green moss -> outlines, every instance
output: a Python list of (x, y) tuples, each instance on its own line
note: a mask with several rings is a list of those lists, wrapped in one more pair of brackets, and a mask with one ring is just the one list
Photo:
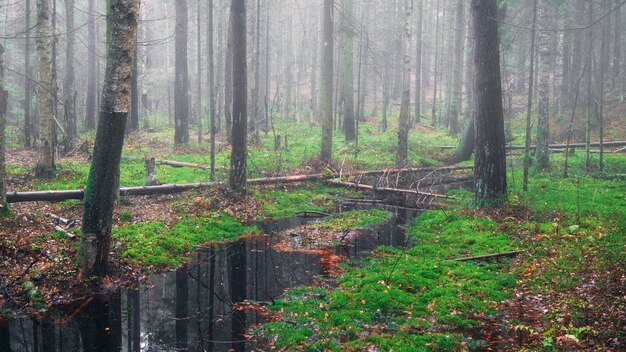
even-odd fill
[(150, 266), (175, 268), (188, 259), (187, 254), (199, 245), (206, 243), (237, 239), (239, 236), (256, 231), (254, 227), (247, 227), (238, 223), (236, 219), (221, 213), (216, 213), (201, 217), (186, 218), (176, 223), (171, 229), (161, 222), (146, 222), (138, 224), (124, 224), (117, 227), (113, 230), (113, 237), (123, 243), (123, 256), (128, 258), (132, 262)]
[[(408, 236), (418, 244), (406, 251), (387, 247), (379, 250), (379, 258), (363, 259), (357, 267), (349, 266), (339, 280), (339, 289), (324, 292), (306, 291), (299, 287), (297, 291), (290, 291), (273, 309), (283, 309), (285, 319), (296, 323), (293, 328), (307, 327), (316, 331), (315, 337), (302, 343), (311, 350), (313, 345), (327, 346), (330, 350), (360, 349), (373, 344), (381, 350), (432, 350), (451, 351), (459, 349), (462, 334), (437, 334), (413, 332), (416, 326), (432, 329), (446, 327), (455, 331), (461, 331), (478, 326), (475, 314), (495, 314), (495, 303), (509, 297), (514, 283), (514, 277), (503, 270), (507, 265), (496, 262), (477, 263), (448, 261), (447, 259), (511, 250), (517, 246), (506, 234), (495, 232), (497, 224), (488, 220), (466, 216), (446, 217), (443, 212), (430, 211), (417, 218), (409, 227)], [(371, 334), (368, 329), (383, 322), (393, 334)], [(285, 339), (282, 332), (272, 334), (266, 330), (267, 335)], [(329, 341), (346, 341), (339, 346)], [(287, 350), (297, 350), (288, 346)]]
[(301, 212), (308, 211), (330, 211), (337, 200), (342, 198), (346, 195), (355, 196), (357, 193), (337, 188), (327, 187), (317, 183), (313, 183), (306, 188), (278, 188), (274, 189), (254, 187), (250, 189), (251, 194), (260, 205), (261, 212), (260, 216), (267, 218), (283, 218), (292, 217)]
[(312, 228), (323, 229), (328, 229), (336, 231), (341, 231), (359, 229), (366, 229), (380, 224), (387, 220), (390, 216), (389, 212), (376, 209), (369, 209), (371, 210), (357, 211), (351, 211), (331, 216), (323, 219), (309, 226)]

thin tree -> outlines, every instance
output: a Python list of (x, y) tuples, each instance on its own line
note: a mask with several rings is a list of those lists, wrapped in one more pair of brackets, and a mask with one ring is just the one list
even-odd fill
[(37, 32), (38, 73), (39, 75), (38, 98), (40, 121), (40, 137), (39, 158), (36, 168), (36, 175), (41, 178), (51, 178), (55, 169), (55, 149), (54, 126), (54, 109), (53, 105), (54, 95), (54, 86), (51, 57), (52, 32), (50, 25), (50, 17), (51, 13), (49, 0), (37, 0), (38, 11)]
[(416, 11), (416, 44), (415, 78), (415, 86), (414, 101), (415, 111), (414, 122), (418, 124), (421, 122), (421, 111), (422, 79), (422, 57), (423, 35), (423, 14), (424, 0), (417, 0)]
[(67, 32), (66, 61), (67, 59), (66, 72), (66, 77), (64, 90), (65, 94), (65, 130), (66, 134), (65, 141), (65, 150), (70, 151), (73, 147), (73, 143), (76, 136), (75, 86), (75, 73), (74, 66), (75, 44), (76, 37), (75, 28), (75, 0), (65, 0)]
[(139, 127), (139, 86), (138, 77), (139, 73), (138, 64), (138, 50), (135, 50), (133, 61), (133, 67), (131, 79), (130, 106), (129, 128), (129, 132), (133, 132), (138, 131)]
[(436, 24), (435, 41), (434, 64), (434, 73), (433, 77), (434, 81), (433, 98), (432, 102), (431, 119), (431, 124), (433, 127), (437, 126), (437, 120), (436, 116), (437, 110), (436, 104), (437, 100), (438, 76), (439, 72), (438, 71), (439, 42), (440, 20), (439, 12), (440, 6), (440, 0), (437, 0), (436, 5)]
[(528, 192), (528, 183), (530, 163), (531, 128), (532, 129), (531, 121), (533, 96), (534, 82), (534, 65), (536, 32), (538, 0), (534, 0), (533, 7), (533, 21), (531, 37), (531, 49), (530, 58), (529, 79), (529, 83), (527, 104), (526, 125), (525, 143), (523, 169), (523, 190)]
[(332, 162), (333, 104), (333, 57), (334, 53), (333, 30), (333, 12), (334, 0), (324, 0), (323, 15), (323, 36), (322, 40), (323, 50), (321, 80), (321, 86), (322, 124), (321, 160), (328, 163)]
[(401, 167), (407, 164), (408, 158), (408, 146), (409, 122), (410, 98), (411, 68), (410, 50), (411, 48), (411, 23), (413, 4), (413, 0), (405, 0), (403, 32), (405, 43), (404, 41), (403, 63), (402, 88), (401, 107), (399, 119), (398, 140), (398, 147), (396, 157), (396, 166)]
[(453, 65), (451, 94), (450, 101), (449, 126), (449, 132), (456, 135), (459, 131), (459, 114), (461, 113), (463, 80), (462, 78), (464, 58), (465, 32), (465, 0), (457, 0), (456, 10), (454, 52), (453, 59), (454, 63)]
[(226, 49), (224, 71), (224, 120), (227, 140), (232, 143), (232, 138), (231, 134), (232, 128), (232, 116), (233, 94), (233, 52), (232, 45), (233, 47), (232, 38), (232, 22), (229, 17), (228, 25)]
[(342, 71), (342, 97), (344, 112), (344, 125), (345, 141), (348, 142), (355, 140), (356, 136), (355, 124), (354, 101), (354, 33), (352, 23), (354, 16), (354, 5), (353, 0), (344, 0), (343, 7), (343, 16), (341, 37), (342, 39), (342, 57), (341, 61)]
[(197, 109), (196, 107), (197, 115), (198, 130), (197, 139), (199, 144), (202, 144), (203, 140), (203, 125), (202, 121), (203, 117), (202, 85), (202, 45), (201, 22), (201, 0), (197, 0), (197, 16), (196, 20), (197, 44), (197, 55), (196, 59), (197, 69), (196, 67), (197, 74), (196, 78), (197, 86)]
[(5, 162), (5, 149), (6, 147), (5, 142), (6, 114), (8, 98), (8, 91), (4, 89), (5, 85), (4, 72), (4, 61), (3, 57), (5, 49), (3, 45), (0, 45), (0, 218), (7, 215), (9, 211), (8, 203), (6, 201), (6, 186), (5, 181), (6, 177)]
[(189, 84), (187, 54), (188, 24), (187, 0), (176, 0), (176, 17), (175, 40), (175, 82), (174, 105), (175, 133), (175, 145), (187, 144), (189, 140)]
[(92, 162), (85, 191), (81, 245), (81, 274), (102, 276), (107, 273), (111, 239), (113, 207), (118, 194), (120, 165), (126, 122), (129, 110), (129, 101), (130, 79), (134, 54), (140, 0), (109, 0), (107, 10), (107, 64)]
[[(536, 166), (537, 170), (541, 171), (549, 168), (549, 138), (550, 134), (549, 125), (550, 103), (550, 62), (551, 58), (550, 41), (550, 34), (546, 31), (539, 31), (539, 62), (540, 66), (539, 73), (539, 97), (538, 112), (537, 139), (536, 157), (537, 161)], [(548, 23), (550, 19), (546, 2), (542, 2), (538, 9), (538, 16), (542, 23)]]
[[(24, 70), (26, 74), (24, 78), (24, 103), (23, 107), (24, 111), (24, 146), (28, 148), (32, 146), (31, 140), (32, 130), (32, 121), (31, 110), (32, 102), (31, 79), (29, 76), (30, 72), (30, 61), (31, 57), (30, 52), (31, 39), (27, 37), (25, 40), (24, 63)], [(31, 29), (31, 0), (26, 0), (25, 5), (25, 33), (29, 33)]]
[(499, 204), (505, 201), (507, 192), (506, 167), (506, 158), (500, 65), (500, 56), (499, 37), (497, 20), (498, 16), (498, 0), (471, 0), (475, 44), (474, 53), (474, 64), (476, 68), (476, 89), (475, 96), (476, 102), (475, 133), (475, 184), (474, 203), (479, 206), (490, 206)]
[(97, 77), (96, 34), (95, 0), (89, 0), (88, 5), (88, 22), (87, 26), (88, 30), (87, 38), (88, 46), (88, 54), (87, 91), (86, 101), (85, 124), (85, 130), (91, 131), (95, 128), (96, 114)]
[(214, 44), (213, 29), (214, 25), (213, 4), (213, 0), (208, 0), (208, 30), (207, 34), (208, 62), (208, 79), (209, 101), (210, 137), (210, 180), (215, 181), (215, 148), (216, 126), (216, 95), (214, 77)]
[(247, 55), (246, 34), (246, 9), (245, 0), (231, 0), (231, 8), (230, 21), (231, 19), (233, 65), (232, 70), (233, 94), (233, 101), (232, 110), (233, 114), (232, 129), (232, 145), (230, 175), (230, 186), (233, 190), (240, 191), (244, 191), (246, 187), (247, 177), (247, 76), (247, 64), (246, 59)]

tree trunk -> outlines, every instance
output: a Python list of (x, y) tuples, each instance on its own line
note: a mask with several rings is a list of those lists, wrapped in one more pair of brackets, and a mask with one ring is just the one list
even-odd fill
[(197, 105), (196, 112), (197, 116), (198, 132), (197, 136), (198, 144), (202, 145), (203, 139), (203, 121), (202, 123), (203, 115), (202, 84), (202, 49), (201, 14), (201, 2), (202, 1), (198, 0), (197, 5), (197, 19), (196, 17), (197, 25), (197, 33), (196, 31), (197, 39), (197, 55), (196, 59), (197, 67), (197, 74), (196, 78), (197, 86)]
[(324, 0), (323, 25), (323, 56), (322, 60), (321, 85), (322, 121), (322, 129), (321, 160), (328, 163), (332, 162), (332, 144), (333, 122), (333, 54), (334, 50), (333, 33), (333, 16), (334, 0)]
[(209, 113), (210, 135), (210, 181), (214, 181), (215, 177), (215, 148), (216, 126), (216, 94), (214, 78), (214, 42), (213, 31), (214, 29), (213, 0), (208, 0), (208, 29), (207, 36), (208, 40), (207, 44), (208, 52), (208, 79), (209, 101)]
[(415, 83), (414, 104), (415, 108), (414, 117), (414, 122), (418, 124), (421, 123), (421, 116), (422, 74), (422, 56), (423, 34), (423, 12), (424, 0), (417, 0), (416, 13), (417, 11), (416, 28), (416, 53), (415, 76), (416, 78)]
[[(539, 45), (538, 49), (539, 53), (540, 70), (539, 93), (538, 116), (537, 134), (536, 165), (537, 170), (542, 171), (548, 169), (550, 160), (549, 155), (549, 125), (550, 103), (550, 63), (551, 59), (550, 44), (550, 33), (546, 31), (539, 31)], [(550, 20), (546, 1), (538, 6), (538, 18), (541, 23), (547, 24)]]
[(525, 146), (523, 168), (523, 190), (528, 192), (528, 182), (530, 162), (531, 128), (532, 130), (531, 119), (533, 97), (534, 81), (535, 45), (536, 35), (537, 13), (538, 0), (534, 0), (533, 7), (533, 20), (531, 38), (530, 66), (529, 73), (529, 84), (527, 102), (525, 141)]
[(227, 27), (227, 41), (225, 58), (224, 79), (224, 118), (227, 140), (232, 143), (232, 117), (233, 95), (233, 62), (234, 58), (233, 53), (233, 46), (232, 21), (229, 19)]
[(475, 95), (476, 105), (475, 128), (476, 132), (475, 143), (475, 188), (474, 201), (477, 206), (487, 206), (499, 204), (506, 200), (507, 185), (506, 174), (506, 156), (500, 68), (500, 56), (499, 37), (497, 19), (497, 0), (471, 0), (475, 44), (474, 53), (474, 64), (476, 68), (476, 90)]
[[(238, 241), (228, 247), (227, 252), (228, 257), (227, 261), (230, 293), (230, 298), (233, 303), (240, 303), (245, 301), (247, 297), (247, 253), (245, 241)], [(245, 335), (247, 326), (246, 319), (246, 311), (235, 308), (231, 321), (231, 347), (233, 351), (246, 351)]]
[(350, 142), (356, 139), (354, 104), (354, 31), (352, 23), (354, 16), (354, 5), (353, 0), (344, 0), (343, 6), (342, 37), (342, 52), (343, 56), (341, 61), (343, 77), (342, 82), (342, 96), (344, 111), (344, 125), (345, 141)]
[(412, 29), (411, 22), (413, 6), (413, 0), (404, 0), (405, 8), (403, 32), (404, 37), (403, 68), (403, 79), (402, 90), (401, 107), (399, 119), (398, 140), (398, 146), (395, 165), (400, 168), (408, 163), (408, 138), (409, 128), (410, 93), (411, 73), (411, 62), (410, 58), (411, 40), (411, 33)]
[(618, 89), (620, 81), (620, 77), (622, 77), (622, 59), (622, 32), (624, 29), (622, 26), (622, 7), (615, 8), (615, 20), (614, 27), (615, 27), (614, 40), (613, 70), (612, 87), (614, 89)]
[[(24, 70), (25, 74), (24, 81), (24, 97), (25, 95), (24, 104), (24, 147), (30, 148), (32, 145), (31, 136), (32, 138), (32, 118), (31, 114), (32, 100), (32, 91), (31, 89), (32, 85), (30, 75), (31, 70), (30, 67), (30, 49), (31, 39), (27, 37), (25, 40), (24, 63)], [(30, 0), (25, 0), (25, 33), (30, 33), (31, 29), (31, 4)]]
[(51, 48), (52, 34), (50, 24), (50, 0), (37, 0), (38, 10), (37, 35), (37, 46), (39, 73), (38, 98), (40, 121), (40, 137), (39, 158), (36, 168), (36, 173), (39, 178), (49, 178), (53, 176), (55, 165), (54, 111), (53, 106), (54, 86), (51, 57)]
[(231, 0), (231, 15), (232, 49), (233, 61), (232, 65), (233, 99), (232, 144), (230, 178), (230, 186), (233, 190), (242, 191), (246, 189), (247, 175), (247, 64), (246, 59), (247, 55), (246, 36), (246, 9), (245, 0)]
[(97, 91), (96, 87), (97, 83), (96, 46), (96, 17), (95, 0), (89, 0), (88, 7), (88, 40), (88, 54), (87, 91), (86, 102), (85, 125), (85, 130), (91, 131), (95, 128), (96, 112), (96, 97)]
[(440, 28), (439, 24), (440, 20), (439, 12), (440, 6), (440, 0), (437, 0), (436, 5), (436, 18), (435, 40), (434, 63), (434, 72), (433, 76), (434, 82), (433, 94), (431, 116), (431, 124), (433, 127), (437, 126), (437, 120), (436, 115), (437, 111), (436, 102), (437, 104), (438, 73), (439, 75), (438, 68), (439, 40), (439, 32)]
[(120, 165), (125, 129), (129, 106), (130, 79), (135, 48), (135, 40), (137, 33), (137, 20), (139, 12), (139, 0), (110, 0), (107, 18), (107, 33), (117, 33), (108, 36), (107, 51), (107, 63), (100, 115), (93, 154), (93, 158), (85, 191), (81, 247), (81, 273), (103, 276), (107, 273), (110, 248), (113, 208), (118, 193)]
[(9, 212), (8, 204), (6, 201), (6, 186), (5, 181), (6, 177), (5, 162), (5, 153), (6, 143), (5, 139), (6, 115), (8, 96), (8, 92), (4, 88), (5, 84), (4, 80), (4, 61), (3, 57), (5, 49), (3, 45), (0, 45), (0, 218), (8, 214)]
[(456, 135), (459, 131), (459, 115), (461, 112), (461, 102), (463, 82), (462, 73), (463, 73), (465, 34), (465, 0), (457, 0), (456, 10), (454, 54), (454, 59), (450, 103), (449, 126), (449, 132)]
[[(131, 75), (130, 107), (130, 115), (129, 132), (134, 132), (139, 130), (139, 94), (138, 77), (139, 73), (138, 66), (138, 50), (135, 50), (133, 61), (133, 67)], [(138, 43), (135, 43), (136, 48)]]
[(75, 76), (74, 67), (75, 45), (75, 38), (76, 40), (74, 13), (75, 13), (75, 0), (65, 0), (67, 30), (66, 63), (66, 78), (64, 90), (65, 96), (65, 130), (66, 134), (64, 146), (66, 152), (73, 150), (73, 143), (76, 136), (76, 126), (75, 95)]
[(176, 6), (175, 51), (175, 75), (174, 112), (175, 128), (175, 145), (187, 144), (189, 140), (189, 84), (187, 54), (188, 26), (187, 0), (176, 0)]

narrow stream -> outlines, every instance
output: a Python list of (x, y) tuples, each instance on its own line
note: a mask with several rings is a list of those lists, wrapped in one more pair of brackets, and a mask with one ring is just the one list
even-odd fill
[[(194, 263), (172, 272), (154, 276), (146, 283), (109, 297), (92, 297), (81, 306), (55, 315), (55, 319), (41, 319), (37, 321), (29, 319), (15, 320), (0, 329), (0, 351), (32, 352), (115, 351), (248, 351), (257, 350), (256, 342), (245, 337), (247, 329), (264, 321), (257, 309), (235, 309), (246, 305), (247, 300), (270, 303), (280, 297), (286, 289), (304, 285), (314, 285), (329, 276), (322, 263), (322, 254), (314, 251), (299, 252), (295, 251), (281, 252), (274, 249), (275, 233), (304, 224), (311, 220), (295, 218), (263, 224), (263, 230), (270, 235), (227, 244), (206, 247), (196, 253)], [(331, 250), (336, 255), (347, 257), (371, 256), (371, 251), (381, 245), (405, 246), (405, 236), (401, 227), (416, 215), (416, 211), (396, 209), (394, 217), (384, 225), (355, 237)]]

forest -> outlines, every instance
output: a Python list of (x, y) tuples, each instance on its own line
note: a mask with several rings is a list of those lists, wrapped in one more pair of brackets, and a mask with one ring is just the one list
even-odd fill
[(308, 351), (626, 351), (626, 0), (0, 0), (0, 352)]

